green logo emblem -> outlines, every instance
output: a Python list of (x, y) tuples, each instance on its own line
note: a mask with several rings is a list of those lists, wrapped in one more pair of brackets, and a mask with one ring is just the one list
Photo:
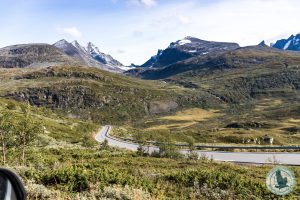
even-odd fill
[(275, 167), (268, 173), (266, 181), (266, 184), (269, 190), (273, 193), (277, 195), (286, 195), (290, 193), (293, 189), (296, 184), (296, 180), (294, 174), (289, 168), (285, 167)]

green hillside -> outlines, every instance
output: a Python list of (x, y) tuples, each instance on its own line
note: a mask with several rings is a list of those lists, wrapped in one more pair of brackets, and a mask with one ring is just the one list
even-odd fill
[(94, 68), (76, 67), (53, 67), (55, 68), (32, 69), (1, 69), (0, 81), (2, 86), (0, 89), (0, 95), (5, 98), (14, 99), (20, 101), (28, 101), (33, 105), (54, 109), (74, 118), (90, 119), (95, 122), (105, 124), (109, 123), (114, 124), (130, 122), (155, 114), (168, 113), (189, 105), (207, 106), (216, 102), (209, 101), (208, 93), (194, 92), (189, 89), (167, 84), (157, 81), (145, 81), (127, 77), (103, 71)]
[[(90, 121), (83, 121), (76, 119), (70, 119), (44, 108), (29, 107), (29, 117), (33, 119), (32, 123), (37, 123), (44, 128), (31, 145), (26, 148), (25, 164), (19, 160), (19, 146), (8, 146), (6, 166), (17, 172), (24, 181), (29, 199), (134, 199), (221, 199), (248, 199), (254, 197), (264, 199), (271, 199), (276, 198), (265, 188), (265, 175), (272, 168), (252, 166), (250, 171), (248, 166), (241, 166), (230, 164), (215, 163), (206, 157), (202, 157), (197, 161), (190, 158), (181, 158), (175, 159), (152, 157), (144, 157), (135, 153), (107, 147), (94, 142), (93, 136), (99, 127)], [(23, 108), (27, 104), (21, 104), (15, 101), (0, 99), (0, 120), (6, 112), (10, 116), (14, 116), (10, 122), (11, 126), (21, 123), (23, 119)], [(286, 198), (292, 199), (300, 192), (298, 188)], [(294, 167), (295, 174), (298, 176), (300, 172), (298, 168)], [(2, 153), (0, 159), (4, 159)]]
[[(25, 161), (20, 160), (20, 148), (16, 146), (17, 138), (12, 134), (11, 145), (7, 146), (6, 165), (15, 170), (24, 180), (30, 199), (93, 199), (97, 198), (126, 199), (205, 199), (250, 199), (256, 197), (262, 199), (276, 198), (265, 187), (265, 175), (271, 167), (250, 166), (241, 166), (230, 164), (216, 163), (205, 157), (197, 161), (191, 157), (172, 156), (172, 158), (150, 157), (98, 144), (94, 140), (94, 136), (101, 124), (114, 124), (114, 134), (124, 137), (141, 138), (160, 141), (197, 142), (241, 144), (242, 139), (259, 137), (267, 133), (274, 137), (275, 144), (298, 144), (299, 104), (296, 100), (297, 96), (278, 80), (278, 88), (285, 92), (278, 92), (268, 98), (264, 93), (262, 97), (247, 96), (237, 90), (233, 91), (243, 95), (235, 99), (240, 103), (222, 100), (218, 95), (229, 95), (223, 91), (221, 83), (228, 85), (245, 74), (228, 72), (228, 76), (220, 77), (213, 73), (204, 77), (182, 75), (172, 77), (172, 84), (161, 81), (146, 81), (105, 72), (94, 68), (76, 67), (56, 67), (37, 69), (1, 69), (0, 82), (0, 117), (7, 112), (11, 117), (9, 123), (17, 128), (22, 124), (25, 116), (23, 109), (28, 100), (32, 105), (29, 109), (30, 124), (39, 126), (41, 130), (26, 148)], [(190, 88), (178, 82), (188, 80), (199, 86)], [(298, 188), (286, 198), (293, 199), (300, 192)], [(266, 74), (276, 73), (279, 69), (266, 70)], [(300, 170), (295, 166), (294, 170), (297, 176)], [(296, 71), (299, 69), (295, 66), (289, 69)], [(247, 78), (256, 77), (253, 69), (253, 75)], [(290, 110), (286, 113), (288, 105)], [(2, 161), (4, 155), (0, 154)]]
[[(161, 79), (172, 84), (197, 92), (208, 93), (210, 97), (211, 101), (216, 100), (220, 101), (209, 109), (194, 111), (196, 110), (183, 109), (184, 116), (181, 112), (174, 115), (167, 115), (167, 118), (153, 118), (141, 123), (137, 124), (136, 129), (129, 127), (121, 127), (120, 131), (116, 131), (117, 135), (136, 138), (137, 134), (143, 132), (146, 138), (151, 139), (159, 139), (162, 137), (170, 137), (177, 142), (190, 140), (190, 137), (194, 138), (196, 142), (203, 143), (222, 143), (243, 144), (248, 140), (250, 144), (255, 145), (254, 141), (259, 140), (266, 134), (274, 138), (274, 144), (283, 145), (298, 145), (300, 142), (300, 134), (299, 130), (300, 122), (300, 64), (300, 54), (293, 52), (285, 52), (266, 47), (255, 46), (242, 48), (221, 54), (195, 57), (166, 67), (162, 69), (156, 69), (142, 70), (141, 77), (145, 78)], [(208, 113), (210, 115), (218, 112), (213, 117), (205, 118)], [(201, 106), (197, 108), (205, 108)]]

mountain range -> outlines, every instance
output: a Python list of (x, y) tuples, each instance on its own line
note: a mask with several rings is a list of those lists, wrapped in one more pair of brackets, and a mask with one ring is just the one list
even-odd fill
[(76, 40), (71, 43), (63, 39), (59, 41), (52, 45), (48, 44), (24, 44), (16, 45), (5, 47), (0, 49), (0, 67), (5, 68), (14, 68), (37, 67), (62, 66), (69, 66), (73, 65), (78, 66), (85, 66), (94, 67), (108, 71), (113, 72), (120, 73), (130, 68), (125, 66), (111, 56), (107, 54), (100, 52), (99, 48), (90, 42), (88, 43), (86, 47), (81, 46)]
[[(221, 54), (239, 49), (241, 47), (236, 43), (207, 41), (189, 36), (171, 43), (165, 50), (158, 50), (157, 54), (151, 57), (150, 59), (140, 66), (132, 64), (131, 66), (125, 66), (110, 55), (103, 53), (94, 44), (90, 42), (85, 46), (80, 45), (77, 41), (69, 42), (63, 39), (57, 42), (52, 45), (48, 44), (22, 44), (5, 47), (0, 49), (0, 67), (5, 68), (12, 68), (59, 66), (65, 65), (68, 66), (85, 66), (94, 67), (112, 72), (120, 73), (125, 72), (126, 75), (150, 78), (155, 71), (156, 74), (164, 68), (174, 65), (179, 62), (185, 62), (194, 58), (210, 58)], [(276, 49), (294, 51), (300, 51), (300, 34), (292, 35), (288, 38), (279, 40), (275, 43), (270, 45), (271, 49)], [(268, 47), (263, 40), (258, 46), (267, 48)], [(163, 74), (156, 77), (167, 77), (167, 74)]]
[(223, 52), (234, 49), (239, 48), (239, 45), (235, 43), (215, 42), (207, 41), (192, 37), (189, 36), (182, 39), (172, 43), (164, 50), (158, 50), (157, 55), (151, 57), (147, 62), (140, 66), (141, 67), (160, 68), (192, 57), (203, 55), (207, 55)]
[[(164, 50), (158, 50), (157, 55), (153, 56), (145, 63), (125, 72), (126, 75), (138, 77), (144, 79), (165, 79), (184, 72), (203, 69), (209, 69), (224, 68), (222, 69), (235, 68), (238, 64), (242, 67), (250, 65), (258, 65), (265, 62), (282, 60), (282, 58), (290, 57), (292, 53), (285, 53), (286, 50), (295, 51), (300, 51), (300, 34), (286, 39), (279, 40), (274, 44), (269, 46), (263, 41), (257, 45), (249, 47), (241, 47), (236, 43), (232, 43), (208, 41), (202, 40), (189, 36), (175, 42), (173, 42)], [(242, 61), (238, 55), (244, 55)], [(276, 53), (279, 57), (273, 57)], [(289, 63), (287, 60), (285, 64)], [(246, 56), (252, 56), (250, 58)]]

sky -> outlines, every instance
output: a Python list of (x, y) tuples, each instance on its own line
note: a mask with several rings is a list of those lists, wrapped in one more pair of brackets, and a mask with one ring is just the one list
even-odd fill
[(300, 32), (299, 20), (300, 16), (300, 0), (294, 0), (0, 0), (0, 47), (16, 44), (27, 43), (47, 43), (52, 44), (61, 39), (71, 41), (76, 40), (83, 45), (90, 41), (96, 45), (102, 52), (110, 54), (125, 65), (136, 64), (142, 64), (152, 56), (156, 54), (158, 49), (166, 49), (171, 42), (190, 36), (206, 40), (228, 42), (236, 42), (243, 46), (259, 44), (263, 39), (268, 43), (281, 39)]

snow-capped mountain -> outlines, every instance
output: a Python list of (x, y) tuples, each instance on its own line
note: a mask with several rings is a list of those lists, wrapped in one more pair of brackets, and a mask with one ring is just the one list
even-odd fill
[(297, 36), (292, 35), (287, 39), (283, 39), (279, 40), (274, 44), (270, 45), (274, 48), (285, 50), (298, 51), (300, 51), (300, 34), (295, 35)]
[(99, 48), (92, 43), (90, 41), (87, 45), (87, 47), (85, 49), (88, 53), (90, 55), (96, 60), (106, 65), (119, 68), (123, 70), (127, 70), (132, 68), (129, 67), (125, 67), (123, 64), (116, 60), (110, 55), (100, 52)]
[(132, 68), (130, 68), (126, 67), (118, 61), (116, 60), (111, 56), (107, 54), (100, 52), (99, 48), (90, 42), (88, 43), (86, 47), (80, 45), (76, 40), (70, 43), (67, 41), (63, 39), (55, 43), (54, 46), (55, 46), (60, 49), (65, 53), (85, 65), (93, 67), (101, 68), (101, 69), (113, 72), (119, 72), (117, 73), (127, 70)]
[(158, 50), (157, 55), (153, 56), (144, 64), (139, 67), (144, 67), (157, 68), (164, 67), (189, 58), (197, 56), (209, 54), (214, 53), (218, 53), (226, 51), (233, 50), (239, 48), (239, 45), (235, 43), (215, 42), (202, 40), (189, 36), (182, 39), (172, 43), (164, 50)]

